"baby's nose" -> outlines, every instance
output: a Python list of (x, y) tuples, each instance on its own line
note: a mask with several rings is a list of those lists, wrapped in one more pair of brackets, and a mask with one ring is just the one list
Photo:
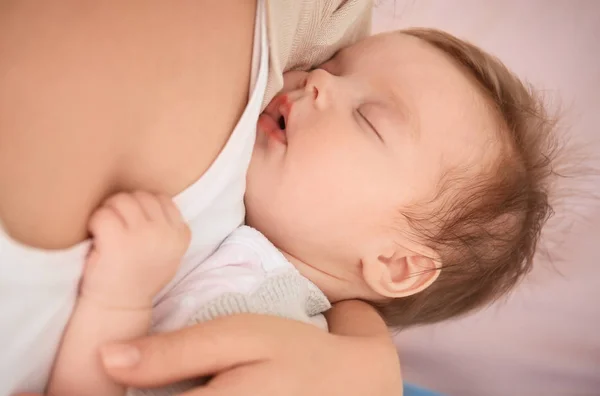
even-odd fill
[(331, 88), (331, 84), (333, 76), (326, 71), (321, 69), (316, 69), (310, 72), (306, 80), (305, 91), (307, 94), (311, 95), (317, 108), (321, 108), (326, 107), (328, 101), (329, 91)]

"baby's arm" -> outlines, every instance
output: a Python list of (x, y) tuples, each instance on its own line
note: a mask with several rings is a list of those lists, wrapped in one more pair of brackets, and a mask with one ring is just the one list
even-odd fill
[(112, 396), (125, 394), (125, 389), (108, 378), (102, 368), (99, 357), (99, 347), (109, 342), (131, 339), (145, 334), (149, 329), (153, 298), (173, 277), (188, 246), (190, 234), (176, 207), (169, 198), (156, 196), (146, 193), (138, 192), (131, 194), (119, 194), (112, 197), (92, 216), (89, 226), (94, 245), (88, 257), (77, 303), (64, 335), (48, 388), (49, 395), (66, 396), (82, 396), (91, 395)]

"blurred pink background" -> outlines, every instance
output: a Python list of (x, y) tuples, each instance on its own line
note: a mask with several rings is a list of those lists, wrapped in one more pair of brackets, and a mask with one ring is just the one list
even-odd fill
[[(600, 194), (600, 177), (586, 176), (564, 184), (560, 190), (567, 195), (556, 208), (557, 214), (547, 227), (542, 246), (548, 250), (551, 260), (539, 254), (534, 271), (512, 296), (481, 312), (455, 321), (401, 332), (396, 338), (406, 380), (454, 396), (563, 396), (600, 395), (600, 199), (592, 199), (592, 193)], [(588, 166), (600, 167), (600, 1), (590, 0), (487, 0), (378, 0), (374, 17), (374, 31), (378, 32), (412, 26), (437, 27), (469, 40), (498, 56), (519, 75), (544, 90), (554, 103), (560, 102), (564, 111), (562, 133), (569, 133), (575, 146), (584, 147)]]

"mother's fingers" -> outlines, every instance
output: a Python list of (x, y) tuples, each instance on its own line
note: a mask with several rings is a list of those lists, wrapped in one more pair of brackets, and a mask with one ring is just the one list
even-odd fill
[(218, 319), (170, 333), (154, 335), (134, 340), (126, 344), (104, 346), (101, 352), (106, 371), (113, 379), (122, 384), (137, 387), (152, 387), (165, 385), (178, 381), (212, 374), (238, 366), (269, 359), (274, 351), (281, 351), (282, 340), (277, 335), (282, 333), (280, 326), (285, 326), (287, 321), (280, 319), (254, 315), (237, 315)]
[(259, 366), (264, 364), (268, 365), (268, 363), (259, 363), (236, 367), (216, 377), (206, 385), (192, 389), (180, 396), (245, 396), (249, 394), (258, 395), (277, 395), (282, 393), (274, 393), (268, 391), (269, 386), (268, 382), (261, 373), (263, 371)]

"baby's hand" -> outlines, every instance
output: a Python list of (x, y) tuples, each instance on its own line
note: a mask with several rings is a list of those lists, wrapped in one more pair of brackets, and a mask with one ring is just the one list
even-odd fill
[(80, 292), (82, 297), (90, 297), (110, 307), (131, 309), (150, 308), (154, 297), (175, 275), (182, 257), (186, 251), (190, 241), (190, 231), (171, 199), (164, 196), (158, 196), (144, 192), (120, 193), (108, 199), (90, 218), (89, 230), (93, 237), (93, 245), (87, 261)]

